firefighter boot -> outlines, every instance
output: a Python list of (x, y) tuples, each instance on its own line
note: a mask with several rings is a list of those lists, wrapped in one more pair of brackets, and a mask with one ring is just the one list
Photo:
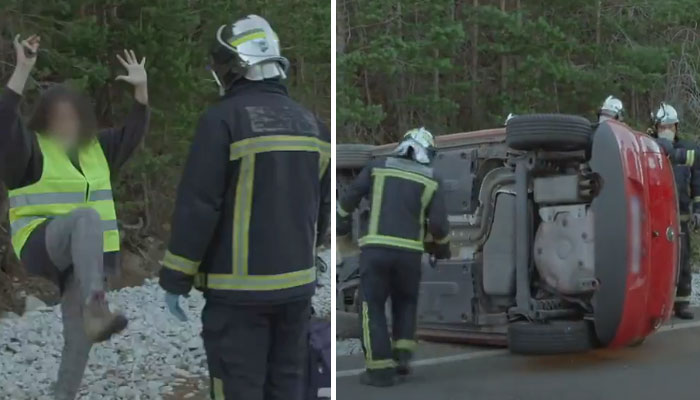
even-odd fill
[(395, 385), (396, 372), (394, 368), (385, 368), (381, 369), (377, 369), (367, 370), (361, 374), (360, 378), (360, 382), (365, 385), (379, 387), (389, 387)]
[(674, 305), (674, 312), (677, 317), (684, 320), (689, 320), (694, 319), (694, 314), (689, 308), (689, 303), (687, 302), (679, 302)]
[(110, 311), (104, 292), (100, 292), (92, 295), (83, 309), (83, 318), (84, 328), (88, 339), (95, 343), (104, 341), (108, 339), (113, 335), (123, 330), (127, 325), (128, 321), (126, 317), (120, 313), (114, 313)]
[(404, 349), (395, 349), (394, 352), (393, 357), (397, 365), (396, 370), (397, 374), (401, 376), (406, 376), (411, 373), (410, 364), (411, 358), (412, 360), (412, 355), (411, 351)]

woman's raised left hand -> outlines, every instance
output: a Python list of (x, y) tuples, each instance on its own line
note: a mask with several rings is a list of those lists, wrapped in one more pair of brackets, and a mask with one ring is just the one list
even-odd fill
[(145, 65), (146, 58), (144, 56), (139, 63), (133, 50), (124, 50), (124, 57), (118, 54), (116, 56), (119, 61), (126, 69), (128, 74), (126, 75), (121, 75), (117, 76), (116, 80), (121, 80), (129, 83), (135, 86), (147, 85), (147, 75)]
[(146, 59), (144, 56), (139, 63), (133, 50), (124, 50), (124, 57), (118, 54), (116, 56), (119, 61), (126, 69), (128, 74), (126, 75), (120, 75), (115, 79), (127, 82), (134, 86), (135, 90), (134, 95), (136, 100), (140, 103), (147, 105), (148, 103), (147, 76), (145, 65)]

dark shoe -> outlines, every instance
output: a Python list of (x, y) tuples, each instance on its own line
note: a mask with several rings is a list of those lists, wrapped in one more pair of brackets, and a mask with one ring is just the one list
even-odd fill
[(364, 372), (360, 375), (360, 382), (365, 385), (377, 387), (389, 387), (394, 386), (396, 382), (395, 372), (393, 368), (392, 369), (372, 370), (368, 370)]
[(674, 308), (674, 312), (676, 316), (680, 319), (686, 320), (690, 320), (694, 319), (694, 314), (689, 308), (689, 304), (685, 303), (683, 304), (677, 304)]
[(394, 359), (397, 363), (396, 372), (401, 376), (406, 376), (411, 373), (410, 362), (412, 358), (412, 354), (409, 350), (398, 349), (394, 351)]
[(83, 309), (84, 328), (88, 339), (95, 343), (106, 341), (113, 335), (121, 331), (126, 328), (128, 321), (126, 317), (120, 313), (111, 313), (103, 292), (92, 296)]

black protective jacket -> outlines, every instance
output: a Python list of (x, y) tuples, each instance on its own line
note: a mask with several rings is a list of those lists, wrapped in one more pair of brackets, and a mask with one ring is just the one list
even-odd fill
[(687, 155), (685, 163), (674, 163), (673, 168), (678, 194), (679, 210), (681, 215), (687, 215), (693, 213), (700, 213), (700, 154), (696, 144), (691, 141), (682, 139), (674, 141), (674, 146), (675, 150)]
[[(337, 211), (340, 226), (346, 225), (341, 221), (346, 220), (366, 195), (370, 200), (370, 219), (366, 235), (360, 239), (360, 246), (388, 247), (420, 252), (427, 251), (435, 253), (439, 258), (449, 258), (449, 225), (442, 187), (432, 168), (406, 158), (390, 157), (382, 160), (375, 160), (363, 169), (339, 203)], [(344, 234), (342, 227), (338, 233)]]
[(315, 290), (315, 245), (328, 228), (330, 213), (330, 133), (312, 113), (291, 99), (283, 85), (276, 81), (251, 82), (243, 80), (234, 85), (220, 101), (208, 109), (200, 119), (177, 193), (176, 205), (172, 223), (172, 234), (160, 274), (160, 284), (166, 291), (177, 294), (187, 293), (193, 284), (204, 293), (208, 301), (235, 304), (266, 304), (281, 303), (310, 298)]

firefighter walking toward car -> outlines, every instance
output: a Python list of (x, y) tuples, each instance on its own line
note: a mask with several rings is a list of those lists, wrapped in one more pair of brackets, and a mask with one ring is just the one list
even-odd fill
[[(416, 344), (415, 339), (417, 308), (422, 256), (428, 246), (436, 258), (450, 258), (449, 226), (442, 188), (430, 164), (434, 146), (434, 139), (428, 130), (421, 128), (408, 131), (392, 156), (371, 162), (365, 167), (340, 201), (337, 208), (338, 234), (348, 234), (350, 215), (366, 195), (370, 200), (370, 215), (368, 232), (360, 241), (361, 250), (360, 265), (361, 318), (363, 331), (362, 339), (367, 371), (361, 376), (361, 383), (374, 386), (390, 386), (394, 384), (397, 374), (406, 376), (409, 372), (409, 363)], [(385, 311), (385, 302), (391, 297), (392, 311), (392, 334), (390, 339)], [(424, 243), (425, 236), (433, 238), (429, 245)]]
[(212, 72), (222, 95), (221, 100), (207, 110), (200, 119), (178, 190), (169, 246), (162, 262), (160, 284), (166, 292), (166, 306), (178, 318), (187, 319), (177, 300), (194, 286), (203, 292), (206, 302), (202, 315), (203, 337), (211, 381), (211, 398), (219, 400), (301, 400), (311, 302), (316, 287), (315, 247), (330, 224), (330, 133), (312, 113), (291, 99), (283, 83), (289, 63), (281, 54), (277, 35), (262, 17), (251, 15), (218, 29), (211, 55), (213, 61)]
[[(692, 289), (691, 256), (691, 247), (690, 228), (694, 226), (700, 226), (700, 163), (695, 162), (697, 147), (694, 143), (679, 138), (679, 118), (676, 109), (668, 104), (662, 102), (656, 113), (652, 115), (653, 122), (652, 135), (656, 137), (658, 142), (671, 142), (676, 153), (683, 154), (683, 157), (674, 157), (673, 167), (677, 190), (679, 206), (681, 231), (681, 239), (680, 271), (674, 307), (674, 314), (681, 319), (693, 319), (694, 315), (689, 308)], [(678, 160), (686, 162), (680, 164)]]

